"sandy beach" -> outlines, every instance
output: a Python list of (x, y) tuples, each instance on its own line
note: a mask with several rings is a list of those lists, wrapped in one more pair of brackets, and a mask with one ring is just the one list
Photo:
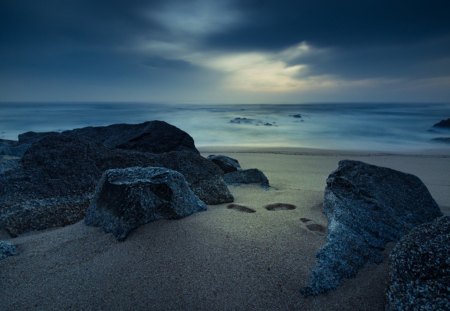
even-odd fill
[[(325, 242), (327, 221), (321, 210), (326, 177), (336, 168), (339, 160), (353, 159), (391, 168), (416, 175), (424, 182), (445, 215), (450, 215), (450, 156), (437, 152), (430, 152), (423, 155), (326, 151), (310, 149), (205, 148), (199, 148), (204, 157), (215, 152), (237, 158), (243, 168), (257, 168), (263, 171), (269, 179), (271, 186), (268, 190), (252, 185), (230, 187), (236, 203), (257, 211), (251, 213), (227, 207), (228, 204), (209, 206), (208, 210), (180, 220), (161, 220), (139, 227), (123, 242), (119, 242), (110, 234), (106, 234), (99, 228), (85, 226), (83, 222), (57, 229), (26, 234), (12, 240), (18, 247), (19, 255), (0, 260), (0, 309), (5, 310), (384, 310), (387, 275), (387, 258), (390, 246), (386, 249), (384, 263), (377, 265), (367, 265), (352, 279), (346, 280), (338, 289), (320, 296), (305, 298), (299, 292), (301, 287), (306, 286), (315, 260), (315, 255)], [(272, 203), (288, 203), (297, 207), (290, 210), (267, 210), (265, 206)], [(309, 218), (310, 222), (303, 222), (300, 218)]]

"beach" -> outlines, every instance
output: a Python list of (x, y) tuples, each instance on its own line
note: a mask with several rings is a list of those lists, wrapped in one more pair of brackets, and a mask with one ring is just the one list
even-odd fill
[[(327, 177), (342, 159), (353, 159), (414, 174), (422, 180), (445, 215), (450, 215), (450, 157), (447, 153), (397, 154), (309, 149), (246, 148), (216, 147), (199, 148), (203, 156), (220, 153), (237, 159), (243, 168), (257, 168), (263, 171), (269, 179), (271, 187), (267, 190), (257, 185), (229, 186), (235, 199), (234, 203), (253, 209), (251, 213), (234, 208), (227, 208), (228, 204), (208, 206), (208, 210), (179, 220), (160, 220), (140, 227), (131, 233), (125, 242), (119, 242), (110, 234), (106, 234), (99, 228), (86, 226), (83, 221), (61, 228), (25, 234), (10, 240), (17, 245), (19, 254), (0, 261), (0, 297), (2, 310), (384, 310), (386, 285), (388, 280), (388, 255), (392, 245), (388, 245), (384, 253), (384, 262), (378, 265), (366, 264), (354, 278), (346, 280), (337, 289), (325, 294), (306, 298), (300, 294), (300, 289), (307, 285), (316, 254), (325, 243), (327, 220), (322, 211), (323, 194)], [(267, 210), (265, 206), (273, 203), (285, 203), (295, 205), (295, 209)]]

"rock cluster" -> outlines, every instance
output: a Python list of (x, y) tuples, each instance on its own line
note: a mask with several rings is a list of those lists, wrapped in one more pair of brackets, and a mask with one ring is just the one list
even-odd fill
[(397, 244), (390, 255), (390, 279), (387, 294), (387, 301), (386, 310), (450, 310), (450, 216), (445, 216), (428, 223), (419, 226), (413, 229), (406, 235)]
[(328, 176), (324, 198), (324, 212), (328, 219), (328, 229), (327, 242), (317, 255), (317, 262), (312, 274), (309, 286), (301, 290), (304, 295), (314, 295), (325, 292), (338, 286), (343, 278), (353, 277), (366, 262), (378, 263), (382, 261), (382, 252), (387, 242), (397, 241), (412, 228), (442, 215), (438, 206), (423, 183), (415, 176), (390, 169), (376, 166), (357, 161), (344, 160), (339, 163), (338, 169)]
[(100, 226), (107, 232), (111, 232), (118, 240), (124, 240), (129, 232), (141, 225), (159, 219), (175, 219), (185, 217), (193, 213), (206, 210), (206, 206), (192, 191), (181, 173), (169, 169), (158, 167), (134, 167), (122, 169), (112, 169), (104, 172), (98, 186), (91, 204), (86, 213), (85, 223), (89, 225)]
[(92, 127), (58, 133), (28, 133), (20, 136), (18, 144), (22, 143), (29, 146), (15, 168), (3, 172), (0, 176), (0, 228), (6, 229), (12, 236), (31, 230), (42, 229), (70, 224), (83, 219), (96, 185), (103, 172), (108, 169), (138, 166), (145, 167), (150, 166), (165, 167), (182, 173), (197, 196), (207, 204), (216, 204), (232, 202), (233, 198), (223, 180), (222, 173), (218, 167), (200, 155), (194, 145), (193, 140), (188, 134), (164, 122), (154, 121), (135, 125), (122, 124), (103, 127)]

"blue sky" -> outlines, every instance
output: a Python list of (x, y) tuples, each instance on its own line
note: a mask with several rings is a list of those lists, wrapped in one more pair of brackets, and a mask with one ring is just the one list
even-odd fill
[(0, 0), (0, 101), (139, 101), (181, 103), (287, 103), (322, 102), (450, 102), (450, 2), (445, 0), (377, 1), (324, 1), (203, 0), (183, 1), (176, 0), (156, 1), (44, 0), (40, 1), (24, 0), (18, 1)]

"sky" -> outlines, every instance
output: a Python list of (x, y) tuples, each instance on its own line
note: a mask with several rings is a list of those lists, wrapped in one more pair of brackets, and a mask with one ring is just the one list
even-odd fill
[(321, 102), (450, 102), (450, 0), (357, 0), (266, 1), (262, 0), (235, 1), (231, 0), (168, 0), (152, 1), (130, 0), (0, 0), (0, 101), (135, 101), (169, 103), (298, 103)]

